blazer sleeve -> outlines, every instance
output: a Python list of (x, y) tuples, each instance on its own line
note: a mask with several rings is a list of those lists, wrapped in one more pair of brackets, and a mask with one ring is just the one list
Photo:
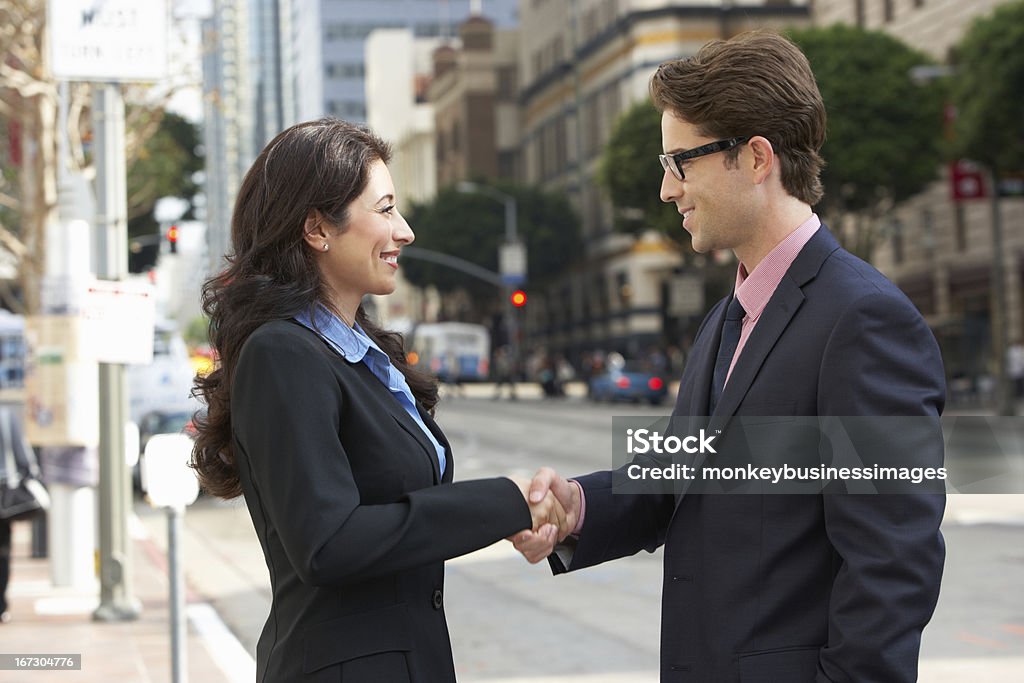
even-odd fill
[(613, 494), (613, 471), (603, 471), (575, 478), (580, 484), (586, 499), (586, 517), (578, 539), (565, 547), (564, 558), (570, 559), (567, 565), (557, 551), (548, 557), (552, 573), (559, 574), (596, 565), (608, 561), (636, 554), (642, 550), (653, 552), (663, 544), (675, 505), (674, 495), (668, 494)]
[(481, 548), (533, 525), (529, 509), (515, 482), (502, 478), (444, 484), (406, 493), (398, 502), (380, 505), (362, 505), (347, 454), (339, 438), (340, 416), (347, 401), (358, 401), (358, 396), (345, 396), (328, 359), (311, 339), (291, 333), (262, 334), (260, 329), (246, 343), (238, 361), (232, 391), (232, 421), (238, 466), (246, 469), (260, 507), (301, 580), (312, 585), (336, 585), (400, 571), (452, 558)]
[[(829, 641), (820, 654), (819, 681), (916, 681), (921, 634), (936, 606), (945, 554), (940, 528), (945, 502), (944, 494), (905, 493), (901, 494), (827, 494), (823, 497), (826, 532), (839, 557), (829, 605)], [(891, 416), (918, 416), (938, 422), (945, 398), (944, 374), (938, 347), (924, 320), (904, 297), (879, 292), (860, 299), (841, 315), (826, 347), (819, 388), (819, 414), (833, 416), (883, 416), (878, 420), (859, 420), (857, 424), (869, 433), (856, 436), (860, 441), (904, 448), (918, 461), (941, 468), (943, 447), (941, 430), (914, 430), (910, 436), (885, 432)]]

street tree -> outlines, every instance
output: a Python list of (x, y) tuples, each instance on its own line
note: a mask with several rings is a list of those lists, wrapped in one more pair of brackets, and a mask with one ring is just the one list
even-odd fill
[(128, 233), (130, 238), (149, 236), (148, 240), (133, 240), (141, 246), (130, 255), (129, 266), (134, 273), (154, 265), (159, 251), (162, 227), (154, 214), (157, 202), (162, 197), (177, 197), (189, 202), (179, 220), (187, 220), (193, 217), (193, 198), (201, 191), (195, 181), (196, 173), (203, 169), (204, 161), (201, 152), (200, 132), (195, 124), (173, 112), (153, 111), (151, 115), (160, 117), (159, 125), (153, 135), (145, 141), (127, 172)]
[(951, 100), (956, 108), (954, 151), (957, 158), (969, 158), (982, 164), (998, 178), (1010, 173), (1024, 172), (1024, 49), (1024, 2), (1018, 1), (997, 7), (991, 15), (977, 18), (954, 51), (956, 72), (952, 84)]
[(1024, 51), (1024, 2), (1018, 1), (999, 6), (992, 14), (976, 19), (954, 50), (955, 68), (951, 98), (957, 112), (951, 150), (956, 158), (970, 158), (987, 168), (990, 178), (993, 255), (992, 265), (994, 342), (993, 351), (998, 376), (997, 409), (1001, 415), (1014, 415), (1014, 403), (1006, 366), (1008, 342), (1008, 331), (1004, 280), (1003, 226), (1000, 203), (1001, 182), (1006, 176), (1024, 174)]
[(651, 229), (657, 230), (679, 242), (683, 236), (680, 225), (681, 220), (673, 205), (662, 202), (659, 195), (659, 184), (662, 173), (657, 157), (661, 152), (661, 115), (649, 100), (645, 99), (628, 108), (616, 122), (601, 156), (596, 178), (599, 185), (606, 190), (614, 208), (616, 229), (636, 233)]
[[(505, 241), (504, 211), (501, 204), (483, 194), (458, 192), (454, 187), (442, 188), (432, 202), (413, 205), (406, 216), (416, 235), (415, 246), (461, 258), (493, 272), (497, 272), (499, 245)], [(566, 269), (576, 255), (581, 255), (579, 219), (565, 195), (536, 188), (497, 183), (494, 188), (517, 199), (518, 237), (527, 245), (528, 281), (531, 288), (541, 287)], [(430, 262), (408, 259), (403, 261), (403, 272), (411, 283), (419, 287), (433, 286), (445, 294), (464, 289), (473, 305), (472, 316), (481, 319), (500, 302), (499, 290), (493, 285), (456, 270)]]
[(941, 140), (945, 86), (941, 81), (914, 79), (915, 68), (933, 63), (928, 56), (885, 33), (839, 24), (791, 31), (789, 35), (807, 55), (822, 94), (828, 117), (827, 137), (822, 153), (827, 163), (822, 176), (825, 195), (818, 209), (837, 230), (848, 216), (853, 218), (853, 234), (842, 235), (847, 247), (867, 260), (881, 236), (882, 219), (896, 204), (922, 191), (936, 178), (942, 159)]
[[(58, 163), (57, 154), (58, 131), (67, 135), (67, 168), (91, 180), (95, 175), (90, 152), (92, 87), (86, 83), (72, 83), (67, 86), (67, 118), (59, 121), (58, 106), (58, 84), (51, 71), (49, 63), (45, 0), (0, 0), (0, 91), (0, 131), (3, 135), (0, 154), (0, 248), (16, 260), (18, 272), (17, 290), (0, 280), (0, 298), (5, 306), (19, 312), (35, 313), (40, 311), (40, 295), (46, 260), (46, 226), (57, 220)], [(165, 104), (173, 94), (172, 89), (155, 98), (153, 89), (145, 85), (122, 86), (126, 101), (139, 104), (129, 108), (126, 118), (126, 162), (130, 168), (148, 140), (160, 125)]]

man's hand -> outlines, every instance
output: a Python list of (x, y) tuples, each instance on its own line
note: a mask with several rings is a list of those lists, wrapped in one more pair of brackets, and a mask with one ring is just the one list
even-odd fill
[(537, 472), (529, 486), (528, 500), (533, 506), (553, 496), (565, 513), (565, 524), (556, 527), (549, 525), (531, 530), (524, 530), (509, 539), (530, 563), (536, 563), (550, 555), (557, 543), (563, 541), (575, 527), (579, 518), (581, 504), (578, 486), (559, 476), (553, 469), (545, 467)]
[(546, 536), (558, 537), (563, 534), (567, 534), (572, 528), (569, 524), (564, 508), (553, 493), (535, 494), (531, 488), (532, 484), (531, 480), (514, 477), (508, 477), (519, 486), (521, 492), (529, 506), (532, 520), (532, 528), (526, 531), (539, 532)]

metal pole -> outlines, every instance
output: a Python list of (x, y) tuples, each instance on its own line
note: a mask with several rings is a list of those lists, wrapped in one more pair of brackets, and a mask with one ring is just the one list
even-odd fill
[(172, 683), (187, 683), (187, 637), (185, 625), (185, 595), (184, 576), (181, 559), (182, 549), (179, 540), (182, 535), (182, 522), (183, 512), (180, 508), (172, 506), (166, 508), (168, 521), (168, 559), (169, 563), (171, 638)]
[(1006, 305), (1002, 222), (1001, 220), (998, 172), (991, 170), (991, 189), (992, 195), (991, 210), (993, 254), (992, 259), (992, 280), (991, 284), (993, 311), (993, 350), (996, 362), (995, 408), (998, 415), (1011, 416), (1015, 414), (1015, 407), (1008, 375), (1008, 325)]
[[(518, 331), (518, 324), (515, 307), (511, 304), (511, 296), (513, 289), (511, 285), (504, 285), (506, 329), (508, 334), (509, 350), (512, 360), (513, 374), (517, 373), (520, 366)], [(498, 192), (505, 206), (505, 233), (506, 241), (510, 244), (518, 243), (517, 228), (517, 203), (515, 198)]]
[[(100, 551), (100, 604), (92, 617), (99, 621), (123, 621), (137, 618), (141, 609), (131, 590), (131, 557), (127, 527), (128, 512), (131, 501), (131, 492), (126, 463), (124, 438), (127, 407), (124, 368), (121, 364), (101, 363), (99, 371), (100, 429), (99, 541)], [(101, 245), (98, 274), (101, 279), (122, 280), (127, 271), (127, 209), (125, 155), (125, 108), (119, 84), (98, 85), (94, 100), (97, 164), (97, 190), (98, 200), (97, 223)]]

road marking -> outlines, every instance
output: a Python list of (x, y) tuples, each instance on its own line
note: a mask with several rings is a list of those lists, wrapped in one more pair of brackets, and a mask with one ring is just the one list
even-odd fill
[(225, 625), (211, 605), (207, 603), (187, 605), (186, 611), (194, 627), (202, 638), (205, 647), (217, 665), (233, 683), (251, 683), (256, 677), (256, 665), (254, 659)]
[(1001, 641), (976, 635), (966, 631), (962, 631), (957, 635), (957, 639), (963, 642), (998, 649), (1005, 649), (1008, 645)]

